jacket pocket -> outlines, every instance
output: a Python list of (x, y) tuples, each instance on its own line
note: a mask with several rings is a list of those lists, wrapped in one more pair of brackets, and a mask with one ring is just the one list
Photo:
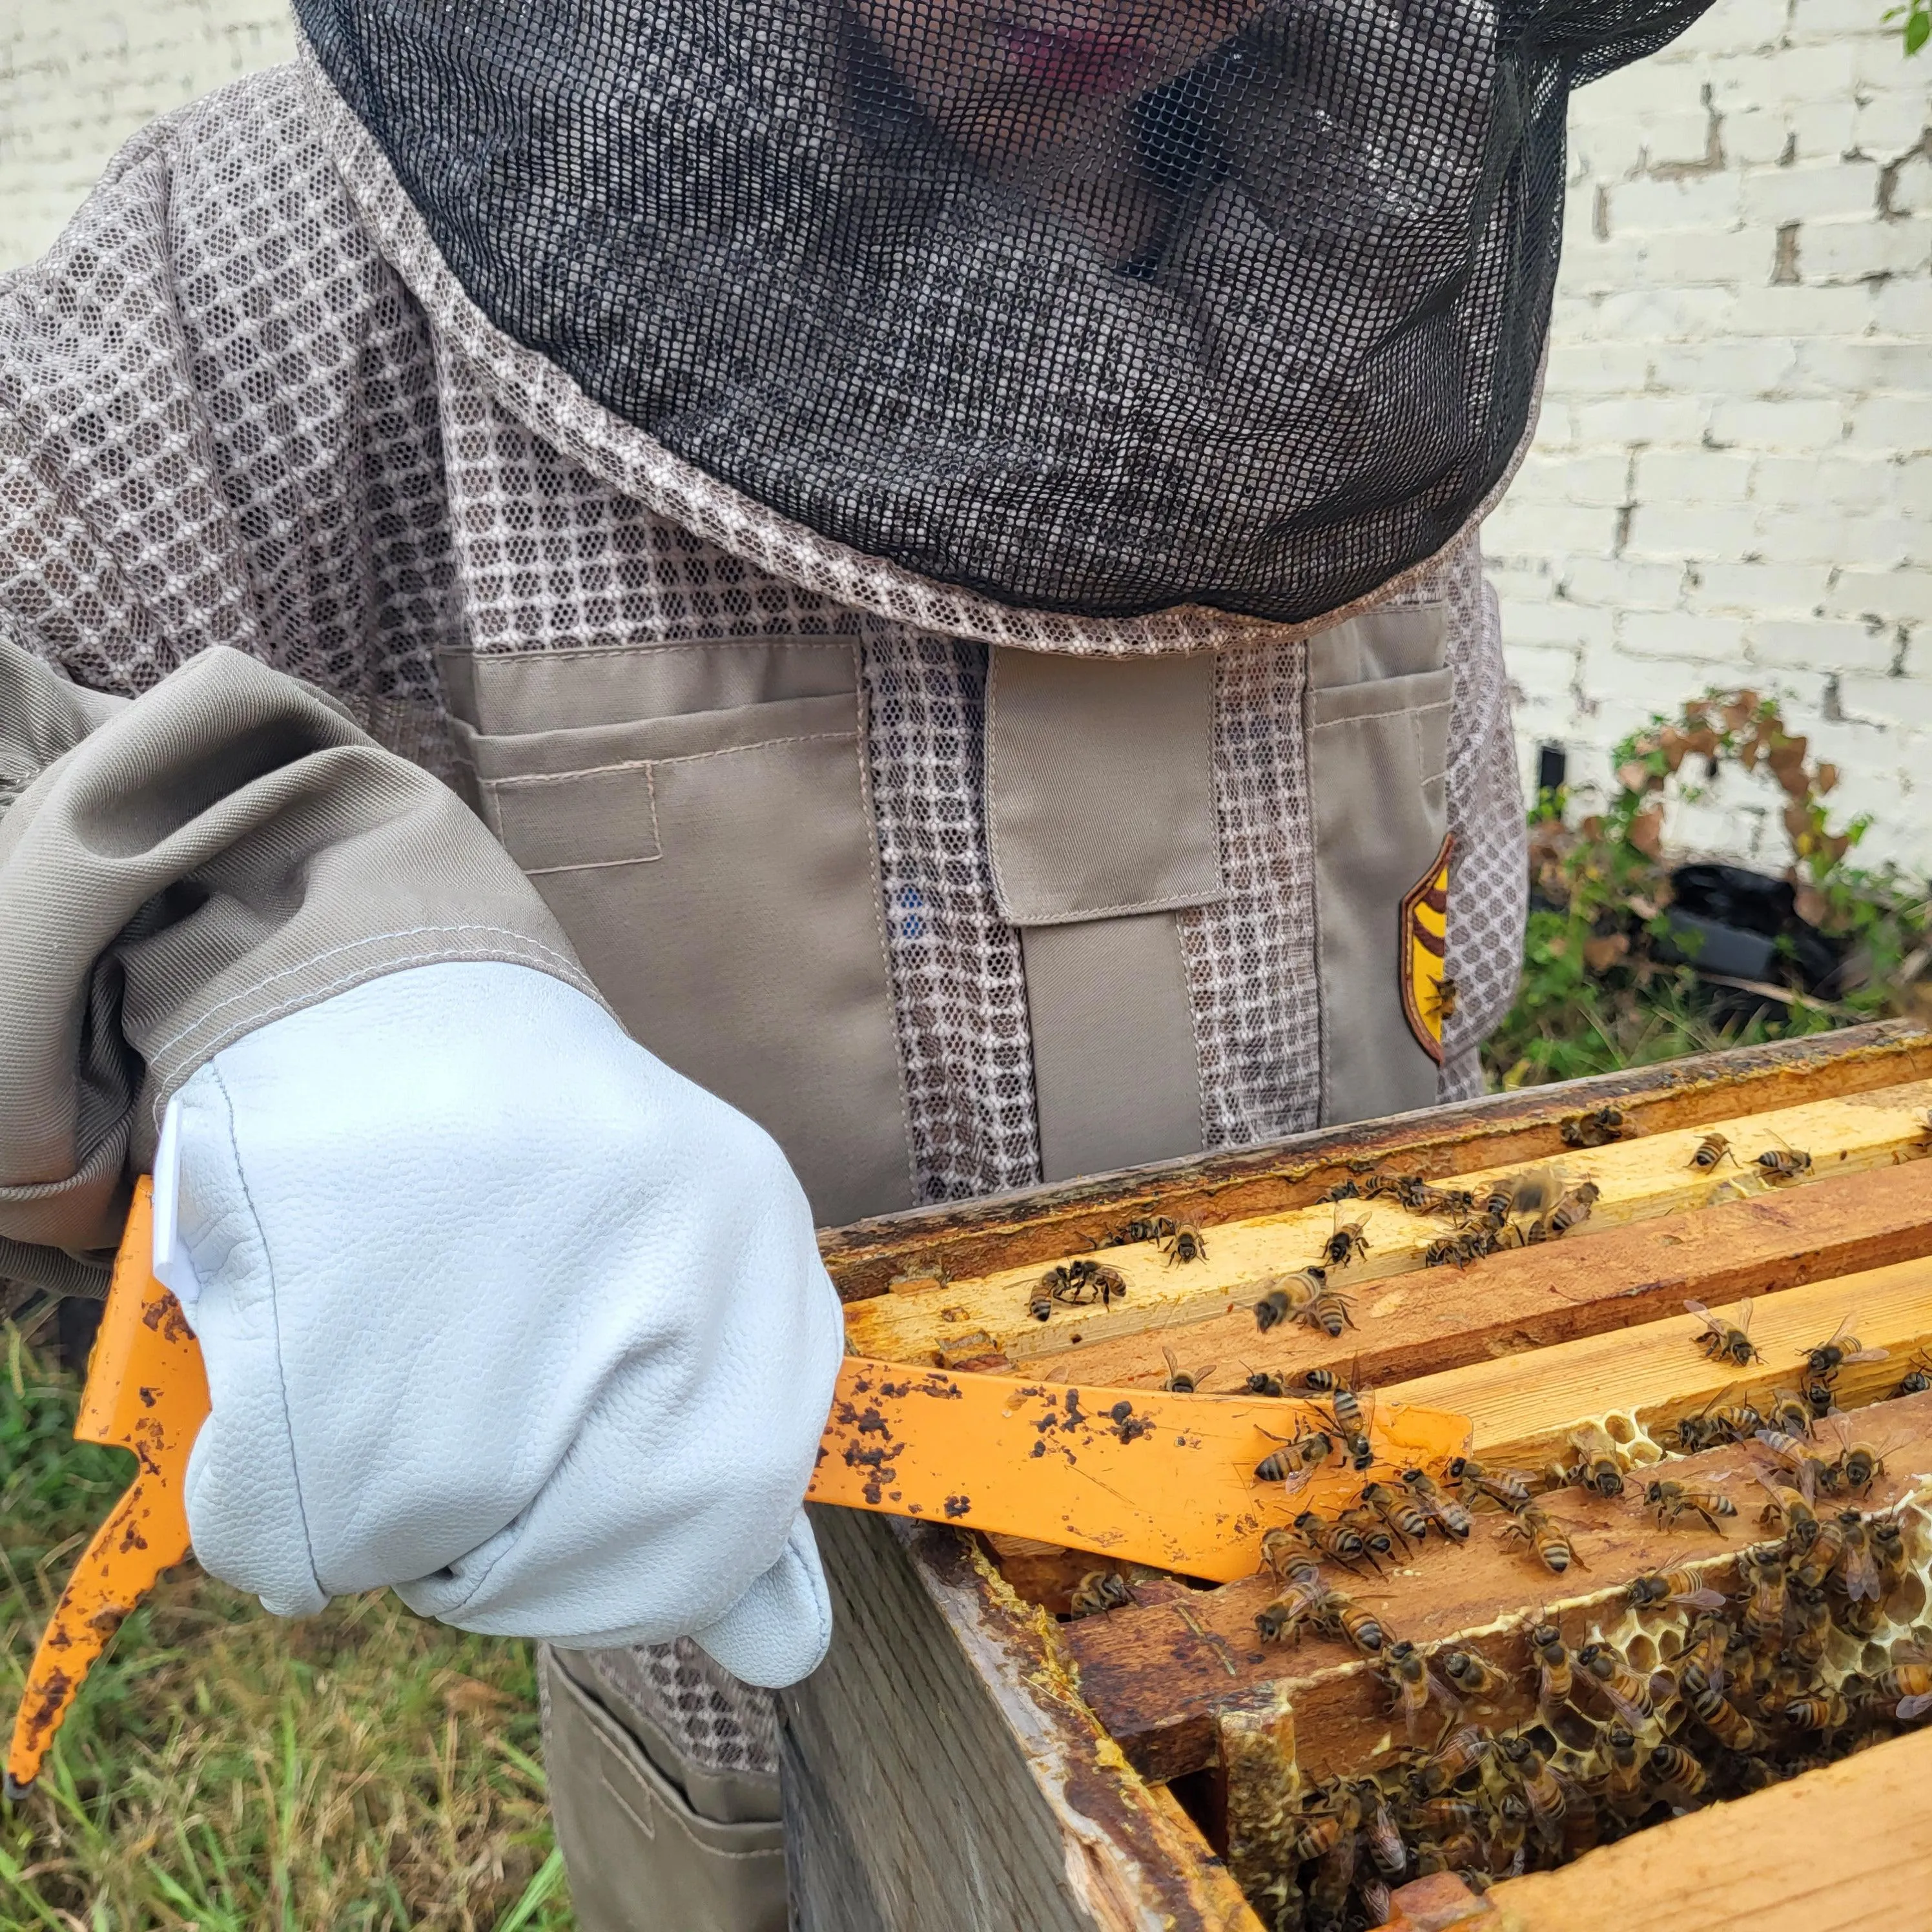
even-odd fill
[(1423, 1018), (1441, 975), (1438, 952), (1432, 975), (1426, 951), (1439, 940), (1442, 880), (1447, 860), (1446, 756), (1454, 679), (1444, 665), (1445, 611), (1438, 604), (1371, 614), (1311, 638), (1307, 725), (1310, 779), (1316, 830), (1315, 874), (1323, 1045), (1323, 1120), (1325, 1124), (1372, 1118), (1432, 1105), (1438, 1066)]
[[(488, 660), (474, 661), (484, 682), (469, 708), (494, 728), (458, 723), (459, 745), (484, 818), (543, 895), (594, 980), (632, 1034), (676, 1069), (758, 1120), (784, 1146), (821, 1221), (836, 1223), (910, 1204), (910, 1169), (854, 650), (844, 643), (825, 644), (787, 676), (822, 688), (714, 707), (652, 713), (648, 706), (771, 688), (764, 646), (706, 646), (713, 659), (748, 650), (752, 661), (668, 667), (640, 651), (627, 678), (610, 653), (553, 654), (498, 678)], [(518, 725), (602, 715), (606, 722)]]

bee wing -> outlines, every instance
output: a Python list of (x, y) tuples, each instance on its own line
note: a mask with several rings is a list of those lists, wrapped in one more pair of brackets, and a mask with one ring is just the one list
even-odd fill
[(1880, 1593), (1880, 1577), (1868, 1548), (1862, 1547), (1847, 1550), (1846, 1561), (1846, 1577), (1848, 1594), (1855, 1601), (1864, 1598), (1876, 1600)]
[(1742, 1335), (1749, 1337), (1754, 1305), (1751, 1297), (1746, 1296), (1742, 1298), (1738, 1305), (1738, 1318), (1736, 1324)]
[(1641, 1732), (1648, 1719), (1640, 1707), (1622, 1694), (1611, 1684), (1592, 1676), (1590, 1680), (1623, 1722), (1634, 1732)]
[(1844, 1359), (1846, 1364), (1872, 1362), (1887, 1359), (1889, 1352), (1882, 1348), (1863, 1348), (1846, 1355)]
[(1819, 1349), (1808, 1349), (1799, 1352), (1808, 1357), (1821, 1349), (1832, 1348), (1850, 1330), (1852, 1318), (1852, 1315), (1848, 1312), (1824, 1343), (1819, 1345)]
[(1669, 1600), (1673, 1604), (1713, 1612), (1722, 1610), (1729, 1600), (1721, 1593), (1713, 1589), (1700, 1588), (1691, 1592), (1672, 1594)]
[(1683, 1305), (1686, 1310), (1698, 1318), (1709, 1332), (1720, 1333), (1724, 1326), (1712, 1314), (1706, 1305), (1696, 1298), (1687, 1298)]
[(1431, 1665), (1426, 1668), (1426, 1676), (1429, 1693), (1442, 1702), (1453, 1719), (1461, 1715), (1464, 1708), (1462, 1700), (1459, 1694)]
[(1924, 1694), (1903, 1698), (1896, 1706), (1894, 1715), (1900, 1721), (1909, 1721), (1932, 1709), (1932, 1694)]
[(1385, 1803), (1378, 1802), (1366, 1822), (1366, 1833), (1372, 1858), (1381, 1870), (1393, 1877), (1406, 1870), (1407, 1855), (1402, 1834)]

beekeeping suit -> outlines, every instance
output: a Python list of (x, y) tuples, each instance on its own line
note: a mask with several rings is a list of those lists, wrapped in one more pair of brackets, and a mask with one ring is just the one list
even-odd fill
[(1476, 533), (1528, 436), (1558, 251), (1567, 91), (1669, 38), (1702, 0), (1364, 4), (1362, 0), (584, 0), (575, 6), (298, 0), (301, 58), (158, 122), (128, 146), (49, 257), (0, 286), (0, 1268), (74, 1291), (98, 1286), (136, 1172), (157, 1168), (158, 1261), (201, 1336), (214, 1399), (188, 1494), (202, 1560), (285, 1612), (379, 1584), (468, 1628), (544, 1636), (554, 1800), (585, 1927), (782, 1924), (770, 1700), (823, 1654), (829, 1612), (802, 1496), (841, 1342), (811, 1228), (1462, 1097), (1515, 980), (1526, 874), (1501, 646)]

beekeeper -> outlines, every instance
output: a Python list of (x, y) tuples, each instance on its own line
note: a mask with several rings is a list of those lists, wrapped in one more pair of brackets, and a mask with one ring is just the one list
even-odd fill
[(464, 1628), (542, 1638), (554, 1804), (586, 1932), (784, 1924), (770, 1687), (808, 1673), (829, 1641), (829, 1600), (801, 1504), (842, 1336), (812, 1228), (1466, 1096), (1516, 974), (1526, 870), (1502, 662), (1476, 533), (1528, 436), (1558, 246), (1567, 90), (1668, 38), (1702, 1), (1060, 0), (297, 0), (301, 57), (158, 122), (128, 146), (50, 255), (0, 291), (0, 1273), (98, 1292), (136, 1172), (157, 1170), (157, 1260), (200, 1336), (213, 1393), (187, 1497), (200, 1560), (285, 1614), (376, 1586)]

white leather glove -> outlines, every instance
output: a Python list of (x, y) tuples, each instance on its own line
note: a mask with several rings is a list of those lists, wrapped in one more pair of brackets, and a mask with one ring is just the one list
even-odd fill
[(737, 1676), (775, 1687), (808, 1674), (830, 1641), (830, 1604), (802, 1501), (832, 1394), (843, 1328), (802, 1192), (775, 1143), (752, 1121), (662, 1065), (584, 994), (531, 968), (448, 962), (395, 972), (270, 1022), (202, 1066), (170, 1102), (156, 1168), (156, 1270), (181, 1298), (206, 1358), (213, 1408), (189, 1460), (185, 1501), (196, 1553), (206, 1567), (285, 1615), (315, 1611), (332, 1594), (390, 1585), (416, 1611), (470, 1629), (590, 1648), (691, 1635)]

